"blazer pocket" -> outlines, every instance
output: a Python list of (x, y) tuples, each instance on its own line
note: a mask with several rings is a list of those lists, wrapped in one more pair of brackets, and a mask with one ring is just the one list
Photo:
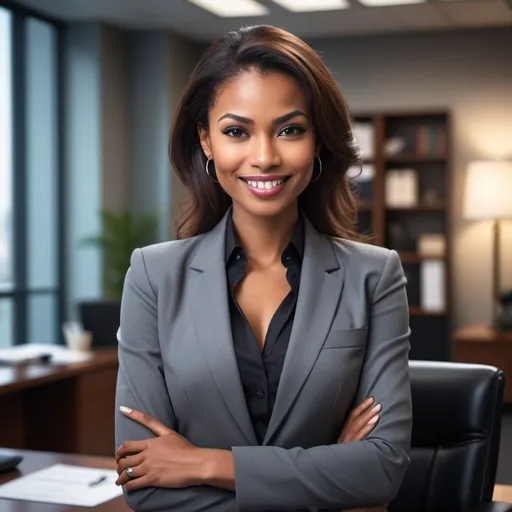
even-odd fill
[(364, 347), (367, 341), (368, 329), (363, 327), (362, 329), (340, 330), (334, 330), (329, 333), (323, 346), (324, 349), (348, 348), (353, 347)]

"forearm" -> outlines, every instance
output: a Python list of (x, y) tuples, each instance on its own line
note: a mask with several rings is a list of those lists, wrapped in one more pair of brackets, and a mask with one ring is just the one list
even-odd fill
[(400, 485), (409, 461), (406, 452), (399, 447), (383, 442), (371, 442), (363, 441), (340, 445), (322, 446), (308, 449), (296, 448), (288, 450), (271, 446), (233, 447), (233, 456), (236, 479), (236, 494), (238, 506), (243, 510), (254, 511), (271, 508), (288, 510), (303, 509), (341, 509), (377, 505), (392, 501)]
[(235, 494), (232, 492), (204, 485), (206, 486), (201, 486), (178, 489), (162, 488), (145, 488), (124, 494), (125, 500), (131, 510), (135, 512), (159, 512), (165, 510), (188, 510), (196, 512), (233, 512), (237, 511)]

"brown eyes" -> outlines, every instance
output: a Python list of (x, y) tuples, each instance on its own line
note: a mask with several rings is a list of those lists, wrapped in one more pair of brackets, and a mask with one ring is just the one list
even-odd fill
[[(222, 133), (228, 136), (235, 138), (248, 138), (249, 136), (246, 131), (242, 128), (237, 126), (231, 126), (224, 129)], [(306, 131), (303, 127), (299, 126), (289, 126), (280, 131), (278, 135), (279, 136), (283, 135), (288, 137), (301, 135)]]

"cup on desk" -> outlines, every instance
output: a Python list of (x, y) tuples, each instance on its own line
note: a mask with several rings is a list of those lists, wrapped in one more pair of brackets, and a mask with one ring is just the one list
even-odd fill
[(87, 352), (91, 350), (92, 346), (92, 332), (88, 331), (68, 331), (64, 330), (64, 335), (67, 347), (71, 350), (76, 351)]

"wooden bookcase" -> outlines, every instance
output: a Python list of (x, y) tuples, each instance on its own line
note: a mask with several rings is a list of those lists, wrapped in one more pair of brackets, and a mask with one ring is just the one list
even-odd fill
[[(363, 153), (363, 172), (353, 180), (355, 190), (359, 197), (359, 230), (370, 237), (371, 243), (395, 249), (399, 253), (408, 281), (407, 290), (410, 306), (411, 344), (410, 359), (437, 360), (450, 360), (451, 276), (450, 262), (451, 258), (450, 210), (451, 200), (451, 143), (450, 117), (448, 112), (386, 112), (354, 114), (354, 133)], [(445, 249), (442, 254), (431, 255), (420, 252), (418, 248), (420, 237), (426, 234), (443, 235)], [(415, 184), (412, 195), (409, 190), (407, 204), (396, 204), (403, 200), (404, 195), (399, 187), (397, 196), (397, 178), (401, 181), (406, 174), (413, 175)], [(432, 307), (432, 292), (437, 301), (437, 306)], [(362, 141), (369, 150), (365, 153)], [(357, 136), (364, 134), (360, 143)], [(393, 140), (395, 148), (390, 147)], [(359, 174), (359, 170), (351, 169)]]

